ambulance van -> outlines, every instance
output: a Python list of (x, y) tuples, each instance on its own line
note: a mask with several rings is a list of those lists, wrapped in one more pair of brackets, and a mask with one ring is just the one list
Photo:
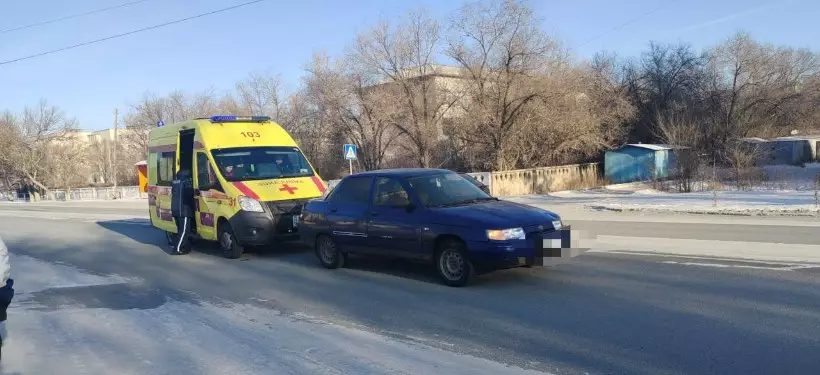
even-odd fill
[(218, 242), (225, 256), (234, 259), (240, 257), (247, 246), (264, 246), (274, 242), (298, 239), (299, 221), (302, 207), (308, 200), (322, 196), (326, 189), (324, 182), (303, 154), (293, 138), (279, 125), (264, 116), (243, 117), (235, 116), (214, 116), (152, 129), (149, 136), (148, 181), (148, 203), (152, 225), (164, 231), (170, 242), (177, 231), (171, 211), (171, 183), (178, 170), (189, 169), (193, 176), (195, 220), (192, 238)]

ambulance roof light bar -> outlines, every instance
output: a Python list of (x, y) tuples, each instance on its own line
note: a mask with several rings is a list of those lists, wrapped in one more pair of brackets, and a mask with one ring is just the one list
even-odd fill
[(227, 116), (224, 115), (220, 116), (213, 116), (209, 118), (212, 123), (237, 122), (266, 122), (272, 119), (268, 116)]

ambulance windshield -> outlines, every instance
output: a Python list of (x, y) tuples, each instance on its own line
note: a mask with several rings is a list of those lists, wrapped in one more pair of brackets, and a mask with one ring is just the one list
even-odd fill
[(306, 177), (313, 176), (314, 172), (299, 149), (294, 147), (243, 147), (212, 150), (213, 157), (223, 177), (228, 181), (238, 181), (259, 180), (281, 178)]

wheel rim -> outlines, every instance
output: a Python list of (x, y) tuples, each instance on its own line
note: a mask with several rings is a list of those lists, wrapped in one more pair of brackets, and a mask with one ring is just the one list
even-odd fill
[(459, 252), (452, 250), (445, 250), (439, 258), (439, 268), (443, 276), (449, 280), (454, 281), (461, 279), (464, 274), (464, 258)]
[(321, 258), (321, 260), (327, 264), (332, 264), (335, 260), (336, 252), (335, 245), (332, 241), (324, 237), (320, 242), (319, 247), (319, 255)]
[(221, 236), (220, 238), (220, 242), (223, 248), (223, 249), (228, 250), (232, 249), (233, 241), (231, 234), (227, 231), (224, 231)]

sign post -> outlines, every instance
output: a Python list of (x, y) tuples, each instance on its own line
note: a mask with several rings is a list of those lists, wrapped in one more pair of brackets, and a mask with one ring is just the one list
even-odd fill
[(356, 144), (345, 144), (344, 147), (344, 158), (349, 161), (349, 166), (350, 174), (353, 174), (352, 161), (357, 159), (357, 149), (355, 145)]

